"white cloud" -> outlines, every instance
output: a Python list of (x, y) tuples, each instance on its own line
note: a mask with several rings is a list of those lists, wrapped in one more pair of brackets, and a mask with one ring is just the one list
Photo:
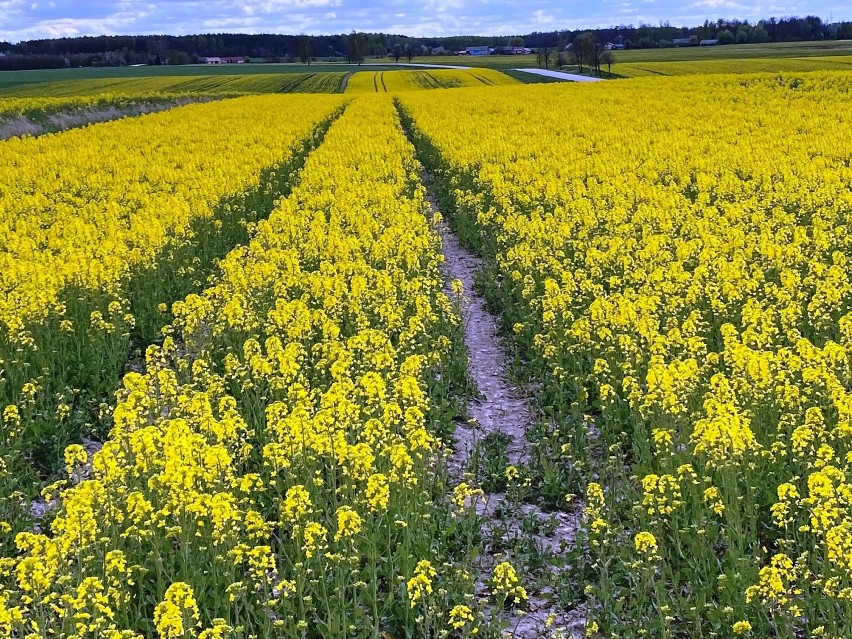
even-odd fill
[(744, 6), (731, 0), (700, 0), (689, 5), (691, 7), (726, 8), (732, 8), (741, 9), (745, 8)]
[(534, 22), (541, 27), (549, 27), (554, 25), (555, 21), (553, 15), (541, 9), (534, 11), (533, 14)]
[[(424, 0), (418, 3), (407, 0), (83, 0), (0, 0), (0, 40), (16, 41), (33, 38), (81, 35), (161, 33), (185, 34), (217, 31), (328, 34), (348, 32), (353, 29), (402, 33), (414, 36), (458, 35), (462, 34), (513, 35), (537, 30), (594, 28), (616, 24), (667, 21), (679, 25), (692, 25), (722, 17), (756, 20), (763, 17), (811, 13), (821, 15), (828, 12), (823, 0), (793, 0), (794, 4), (779, 6), (785, 0), (774, 0), (777, 4), (770, 6), (747, 0), (688, 0), (683, 4), (668, 0), (618, 0), (607, 6), (580, 0)], [(832, 8), (834, 20), (852, 19), (852, 4)]]
[(268, 14), (273, 13), (278, 13), (283, 10), (291, 8), (326, 7), (337, 7), (341, 6), (342, 0), (264, 0), (266, 1), (253, 3), (249, 2), (244, 4), (251, 5), (255, 5), (259, 12)]

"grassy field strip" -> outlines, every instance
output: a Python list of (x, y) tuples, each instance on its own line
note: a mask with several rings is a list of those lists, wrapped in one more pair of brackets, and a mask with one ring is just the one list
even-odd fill
[(13, 86), (2, 91), (0, 95), (8, 97), (64, 97), (94, 95), (105, 93), (119, 93), (127, 95), (141, 95), (159, 92), (168, 93), (189, 93), (237, 95), (251, 93), (336, 93), (344, 76), (343, 72), (312, 73), (298, 73), (235, 75), (163, 76), (123, 78), (81, 79)]
[[(442, 289), (440, 240), (427, 221), (423, 187), (417, 179), (417, 163), (389, 98), (361, 97), (332, 125), (321, 147), (308, 158), (299, 185), (259, 227), (250, 244), (228, 254), (210, 288), (178, 304), (163, 347), (149, 348), (145, 372), (128, 374), (110, 438), (92, 460), (79, 447), (65, 453), (71, 475), (91, 462), (92, 476), (64, 490), (51, 533), (21, 535), (18, 554), (1, 564), (8, 579), (0, 600), (11, 635), (49, 627), (58, 638), (72, 636), (81, 621), (100, 632), (125, 631), (121, 636), (237, 637), (245, 633), (259, 638), (429, 636), (446, 627), (470, 634), (480, 625), (467, 561), (475, 518), (465, 489), (446, 499), (440, 438), (450, 434), (454, 387), (465, 366), (455, 348), (459, 320)], [(490, 591), (496, 606), (519, 595), (516, 576), (503, 564)], [(493, 639), (500, 633), (482, 628), (481, 635)]]
[(741, 58), (702, 60), (697, 61), (645, 62), (640, 63), (618, 62), (612, 67), (613, 74), (624, 77), (640, 77), (652, 75), (685, 75), (778, 72), (800, 72), (830, 70), (852, 70), (852, 56), (839, 56), (821, 57), (817, 56), (800, 58)]
[[(133, 67), (90, 67), (67, 69), (49, 69), (10, 71), (4, 71), (0, 76), (0, 88), (5, 89), (39, 83), (62, 83), (74, 80), (88, 80), (170, 78), (175, 82), (181, 78), (242, 76), (259, 75), (297, 75), (311, 73), (350, 73), (365, 68), (355, 64), (333, 63), (314, 63), (310, 65), (279, 63), (246, 63), (237, 65), (172, 65)], [(398, 66), (388, 61), (380, 62), (373, 67), (387, 70), (398, 69)]]
[[(405, 94), (398, 99), (414, 121), (416, 145), (437, 178), (438, 197), (461, 239), (486, 258), (480, 284), (522, 363), (515, 375), (538, 384), (543, 420), (530, 431), (531, 461), (514, 470), (495, 462), (493, 470), (521, 500), (565, 511), (582, 498), (586, 516), (567, 564), (552, 564), (561, 576), (542, 585), (534, 568), (541, 555), (518, 552), (518, 569), (533, 580), (526, 587), (552, 586), (565, 606), (586, 605), (588, 637), (852, 636), (849, 596), (852, 454), (849, 372), (852, 311), (849, 218), (852, 196), (848, 148), (850, 73), (830, 72), (693, 77), (578, 86), (531, 86), (520, 103), (515, 92), (496, 89), (435, 93), (427, 102)], [(543, 105), (571, 101), (581, 90), (589, 118), (540, 117)], [(553, 171), (540, 171), (541, 163), (559, 153), (561, 160)]]
[[(25, 526), (36, 475), (52, 478), (61, 466), (61, 449), (93, 430), (109, 428), (111, 395), (132, 351), (163, 338), (159, 329), (169, 319), (171, 302), (203, 287), (217, 260), (237, 243), (246, 241), (254, 223), (269, 213), (274, 200), (288, 189), (305, 155), (322, 134), (322, 125), (343, 102), (334, 96), (240, 98), (230, 103), (198, 105), (48, 136), (2, 142), (6, 170), (0, 234), (4, 239), (2, 286), (4, 290), (0, 344), (0, 403), (4, 408), (4, 427), (0, 445), (3, 470), (0, 474), (0, 517), (15, 531)], [(31, 188), (45, 174), (52, 175), (52, 187)], [(238, 165), (225, 160), (230, 152), (242, 157)], [(14, 537), (2, 534), (0, 544), (8, 547)], [(73, 155), (74, 171), (67, 156)]]

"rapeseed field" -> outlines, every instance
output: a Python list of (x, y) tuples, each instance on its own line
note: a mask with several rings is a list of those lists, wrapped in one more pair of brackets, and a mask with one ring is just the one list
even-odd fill
[[(257, 96), (222, 100), (46, 136), (0, 141), (0, 291), (0, 636), (17, 639), (426, 638), (848, 637), (852, 635), (852, 157), (851, 73), (838, 71), (642, 78), (593, 84), (503, 85), (479, 68), (478, 86), (463, 88), (468, 70), (360, 72), (347, 79), (349, 96)], [(519, 389), (514, 397), (492, 397), (494, 385), (469, 369), (470, 354), (484, 339), (506, 350), (509, 364), (487, 372)], [(467, 413), (472, 403), (494, 407), (493, 423), (479, 424)], [(461, 263), (477, 271), (473, 287), (449, 276)], [(503, 337), (475, 325), (491, 310)], [(530, 408), (513, 411), (521, 395)]]

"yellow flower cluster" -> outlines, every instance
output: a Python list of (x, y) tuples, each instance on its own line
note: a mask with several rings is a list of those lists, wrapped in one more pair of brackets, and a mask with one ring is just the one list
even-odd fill
[[(408, 612), (401, 586), (410, 577), (409, 598), (427, 592), (435, 573), (428, 559), (442, 525), (434, 500), (440, 443), (427, 428), (431, 407), (427, 383), (441, 370), (451, 343), (443, 328), (458, 320), (442, 289), (440, 239), (430, 226), (414, 153), (388, 97), (366, 96), (351, 102), (307, 161), (298, 185), (258, 227), (249, 244), (234, 249), (221, 263), (221, 273), (207, 289), (174, 305), (175, 321), (164, 329), (165, 343), (148, 348), (146, 371), (125, 376), (110, 438), (92, 459), (92, 477), (61, 493), (61, 510), (47, 533), (18, 535), (18, 556), (0, 560), (0, 624), (23, 636), (48, 627), (54, 637), (89, 637), (75, 626), (75, 600), (85, 584), (86, 625), (104, 635), (125, 630), (158, 637), (288, 636), (376, 636), (386, 623), (405, 624)], [(65, 457), (71, 468), (83, 461), (85, 451), (72, 446)], [(255, 136), (240, 132), (258, 148), (258, 136), (269, 137), (259, 126)], [(466, 624), (471, 618), (458, 609), (451, 622)], [(279, 99), (260, 102), (278, 107), (289, 103)], [(352, 635), (356, 617), (364, 633)], [(270, 117), (283, 118), (280, 107)]]
[[(595, 558), (611, 574), (615, 555), (623, 572), (642, 578), (623, 542), (638, 531), (653, 531), (655, 542), (636, 536), (636, 551), (659, 553), (665, 575), (679, 575), (667, 595), (594, 604), (610, 611), (624, 604), (624, 626), (609, 630), (618, 635), (636, 619), (655, 609), (663, 625), (674, 617), (705, 632), (722, 627), (713, 610), (729, 610), (724, 627), (789, 636), (799, 632), (799, 618), (836, 636), (852, 636), (852, 617), (844, 613), (852, 596), (852, 391), (849, 384), (852, 356), (852, 239), (849, 229), (852, 193), (850, 73), (817, 72), (807, 74), (689, 77), (580, 86), (528, 87), (523, 101), (507, 90), (440, 92), (423, 101), (404, 94), (398, 98), (416, 128), (415, 139), (453, 205), (452, 221), (465, 242), (480, 249), (493, 266), (488, 292), (547, 387), (555, 409), (566, 418), (573, 469), (602, 459), (609, 503), (635, 503), (614, 522), (593, 499), (588, 520)], [(567, 418), (580, 410), (593, 414), (592, 434)], [(613, 452), (622, 452), (631, 465), (614, 472)], [(615, 580), (595, 591), (611, 598)]]
[(515, 568), (508, 562), (505, 561), (498, 564), (494, 567), (491, 579), (494, 595), (504, 601), (510, 598), (514, 604), (520, 604), (526, 601), (528, 596), (524, 587), (520, 583)]
[(654, 557), (658, 550), (658, 545), (656, 539), (652, 533), (646, 531), (642, 531), (635, 536), (634, 543), (636, 552), (642, 556)]
[[(460, 630), (465, 627), (468, 623), (474, 623), (475, 618), (470, 608), (465, 605), (461, 604), (453, 607), (449, 614), (450, 626), (455, 630)], [(470, 632), (471, 636), (478, 633), (478, 628), (474, 627)]]
[(154, 613), (154, 619), (158, 633), (161, 639), (172, 639), (185, 636), (192, 627), (200, 625), (198, 607), (191, 587), (187, 584), (182, 582), (175, 582), (167, 589), (163, 601), (156, 606)]
[(433, 593), (433, 581), (438, 574), (429, 560), (422, 560), (418, 562), (413, 575), (406, 583), (407, 595), (410, 603), (410, 607), (415, 607), (420, 602)]

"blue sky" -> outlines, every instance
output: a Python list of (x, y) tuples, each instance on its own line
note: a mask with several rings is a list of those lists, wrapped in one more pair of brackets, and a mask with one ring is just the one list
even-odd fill
[(158, 33), (179, 34), (210, 32), (283, 33), (330, 34), (356, 30), (401, 33), (416, 36), (482, 34), (487, 35), (519, 34), (536, 30), (570, 29), (667, 20), (675, 25), (700, 23), (706, 19), (735, 18), (755, 20), (762, 17), (816, 14), (825, 19), (852, 20), (852, 3), (835, 0), (770, 0), (754, 3), (743, 0), (689, 0), (679, 3), (668, 0), (617, 0), (593, 3), (583, 0), (267, 0), (0, 0), (0, 40), (16, 41), (35, 38), (85, 35)]

